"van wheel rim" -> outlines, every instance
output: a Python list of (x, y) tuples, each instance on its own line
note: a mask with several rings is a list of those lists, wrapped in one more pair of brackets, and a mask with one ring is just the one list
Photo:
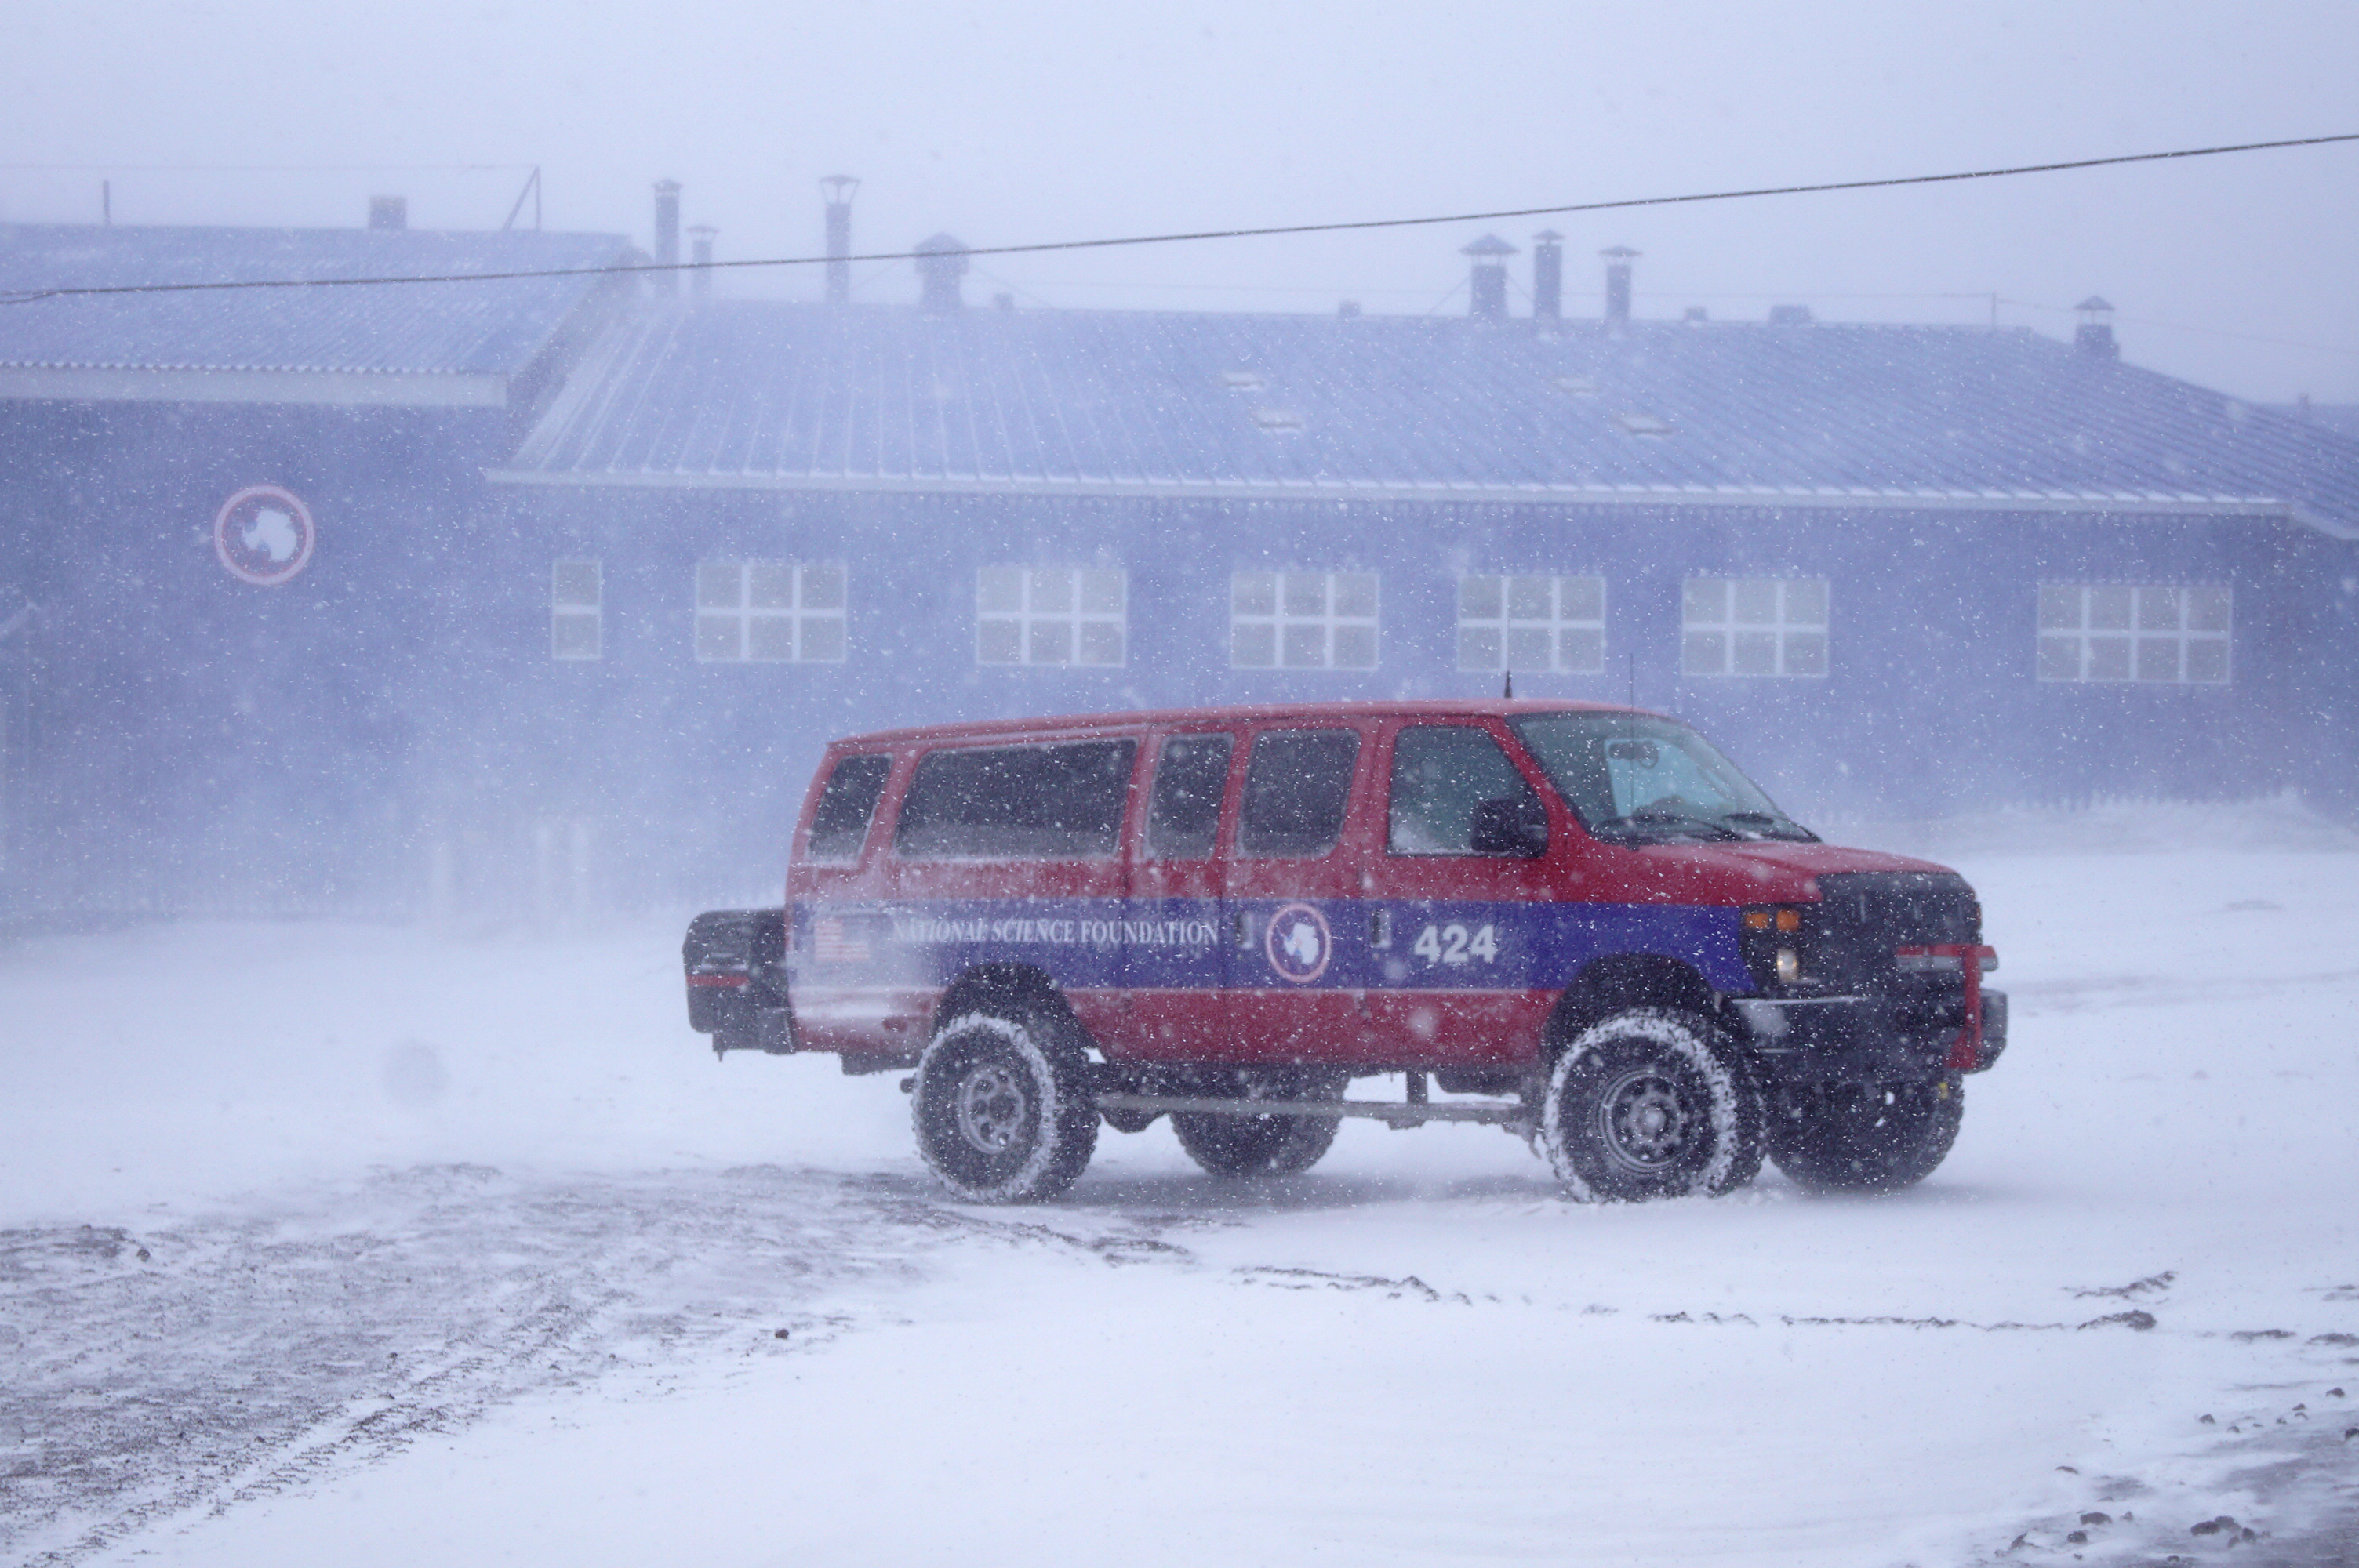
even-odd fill
[(973, 1148), (991, 1154), (1003, 1153), (1018, 1141), (1027, 1114), (1029, 1101), (1016, 1073), (1002, 1065), (979, 1065), (960, 1083), (955, 1100), (956, 1121), (962, 1137)]
[(1599, 1141), (1614, 1163), (1632, 1172), (1654, 1174), (1673, 1163), (1688, 1143), (1691, 1115), (1675, 1085), (1659, 1072), (1647, 1068), (1626, 1072), (1608, 1085), (1598, 1101)]

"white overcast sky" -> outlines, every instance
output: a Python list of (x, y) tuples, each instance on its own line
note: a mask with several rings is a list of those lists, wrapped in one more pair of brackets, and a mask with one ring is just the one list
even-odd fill
[[(1692, 0), (1396, 5), (1378, 0), (756, 4), (690, 0), (427, 0), (357, 5), (306, 0), (12, 0), (0, 15), (0, 220), (94, 222), (101, 178), (112, 178), (117, 222), (356, 224), (372, 190), (408, 194), (416, 227), (497, 227), (526, 168), (453, 174), (421, 165), (541, 165), (549, 228), (627, 232), (647, 243), (652, 181), (682, 180), (686, 222), (717, 225), (723, 259), (810, 252), (820, 243), (819, 177), (858, 175), (857, 243), (896, 249), (941, 229), (976, 245), (1171, 230), (1479, 211), (1777, 183), (1880, 177), (2359, 129), (2359, 3), (1697, 3)], [(2068, 333), (2071, 304), (2094, 291), (2114, 301), (2126, 358), (2255, 398), (2359, 402), (2359, 144), (1918, 190), (1782, 199), (1567, 219), (1570, 308), (1594, 314), (1598, 247), (1637, 246), (1640, 314), (1759, 318), (1773, 301), (1807, 300), (1826, 319), (1986, 321), (1996, 292), (2002, 321)], [(1011, 288), (1026, 305), (1223, 309), (1427, 311), (1458, 282), (1477, 226), (989, 260), (969, 297)], [(728, 277), (732, 292), (815, 294), (809, 273)], [(907, 267), (861, 269), (863, 298), (913, 297)], [(1544, 222), (1496, 224), (1518, 246)]]

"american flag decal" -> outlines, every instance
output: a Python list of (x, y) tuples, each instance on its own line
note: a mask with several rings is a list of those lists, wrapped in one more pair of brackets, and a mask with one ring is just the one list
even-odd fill
[(816, 922), (813, 939), (813, 956), (820, 964), (864, 964), (870, 960), (870, 947), (864, 938), (846, 935), (842, 921), (836, 918), (824, 918)]

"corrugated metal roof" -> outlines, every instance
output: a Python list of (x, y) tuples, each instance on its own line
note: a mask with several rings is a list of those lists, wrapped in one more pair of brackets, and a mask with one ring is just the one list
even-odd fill
[(614, 328), (595, 346), (500, 479), (521, 482), (1130, 494), (1434, 496), (1443, 498), (2258, 513), (2298, 515), (2337, 533), (2359, 527), (2359, 441), (2017, 329), (1634, 322), (1624, 338), (1575, 323), (1559, 336), (1457, 319), (977, 310), (932, 318), (907, 308), (710, 300), (649, 308)]
[[(559, 325), (601, 280), (578, 276), (475, 282), (84, 297), (0, 303), (0, 366), (46, 370), (252, 371), (406, 374), (511, 374), (531, 362)], [(0, 225), (0, 296), (65, 287), (484, 273), (612, 265), (625, 255), (628, 242), (614, 236), (521, 232), (454, 233), (407, 231)]]

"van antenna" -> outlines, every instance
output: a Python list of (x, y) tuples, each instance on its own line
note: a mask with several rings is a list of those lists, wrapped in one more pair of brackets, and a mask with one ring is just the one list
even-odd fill
[(1627, 655), (1628, 681), (1628, 706), (1636, 708), (1635, 649), (1631, 649)]
[(1503, 689), (1503, 700), (1512, 700), (1514, 696), (1512, 668), (1506, 670)]

